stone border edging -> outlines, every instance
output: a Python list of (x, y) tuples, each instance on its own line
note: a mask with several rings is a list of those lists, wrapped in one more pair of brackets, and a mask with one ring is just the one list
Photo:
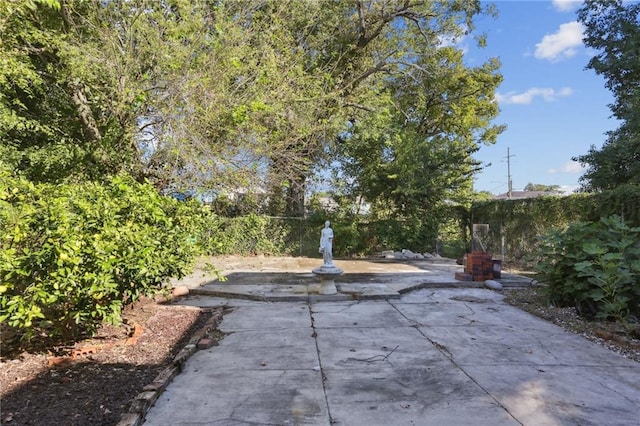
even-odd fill
[[(132, 399), (127, 413), (123, 414), (116, 426), (139, 426), (143, 424), (147, 412), (174, 378), (182, 371), (185, 363), (193, 354), (199, 350), (207, 349), (214, 345), (214, 340), (209, 337), (210, 332), (217, 329), (218, 325), (224, 314), (224, 309), (217, 314), (214, 314), (206, 321), (204, 325), (195, 332), (188, 342), (178, 353), (174, 358), (172, 363), (159, 373), (153, 381), (144, 387), (142, 392)], [(209, 308), (210, 313), (216, 310)]]
[[(394, 293), (376, 294), (361, 294), (350, 292), (344, 292), (340, 288), (340, 282), (337, 285), (339, 289), (338, 294), (332, 295), (323, 295), (310, 293), (290, 294), (271, 294), (259, 293), (253, 294), (249, 292), (243, 293), (235, 291), (225, 291), (224, 288), (201, 288), (191, 289), (189, 293), (191, 295), (209, 297), (216, 297), (229, 299), (246, 300), (262, 302), (329, 302), (359, 300), (375, 300), (398, 299), (403, 295), (417, 290), (433, 288), (456, 288), (460, 289), (475, 288), (486, 288), (485, 281), (459, 281), (455, 282), (427, 282), (412, 284), (402, 288), (398, 288)], [(526, 288), (537, 284), (536, 280), (512, 280), (504, 279), (495, 280), (500, 283), (502, 287), (507, 289), (516, 288)]]

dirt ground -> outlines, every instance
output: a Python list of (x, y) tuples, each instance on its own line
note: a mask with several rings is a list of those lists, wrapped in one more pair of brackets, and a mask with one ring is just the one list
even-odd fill
[[(167, 366), (195, 332), (213, 315), (223, 315), (222, 310), (207, 310), (169, 305), (159, 300), (146, 299), (125, 310), (123, 317), (126, 323), (119, 327), (103, 326), (96, 337), (77, 344), (62, 357), (50, 354), (24, 352), (14, 353), (4, 346), (0, 362), (0, 425), (115, 425), (127, 410), (131, 401)], [(503, 291), (508, 303), (554, 323), (640, 363), (640, 324), (619, 324), (603, 322), (590, 322), (580, 318), (573, 308), (558, 308), (545, 304), (540, 286)], [(268, 270), (272, 264), (268, 259), (226, 259), (225, 269), (238, 271), (248, 267)], [(292, 269), (296, 266), (307, 269), (309, 260), (290, 261)]]
[(168, 365), (194, 332), (213, 315), (221, 315), (221, 310), (205, 310), (167, 305), (151, 299), (146, 299), (126, 309), (123, 316), (126, 323), (119, 327), (104, 326), (94, 338), (79, 343), (68, 349), (63, 356), (43, 353), (11, 353), (10, 348), (4, 348), (0, 364), (0, 384), (1, 390), (0, 425), (113, 425), (118, 423), (122, 414), (128, 411), (130, 401)]

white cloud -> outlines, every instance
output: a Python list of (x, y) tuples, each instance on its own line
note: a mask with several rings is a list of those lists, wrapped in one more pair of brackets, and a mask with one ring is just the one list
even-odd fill
[(582, 0), (552, 0), (553, 7), (558, 11), (561, 12), (567, 12), (572, 11), (578, 7), (582, 4)]
[(467, 34), (468, 30), (466, 25), (461, 25), (461, 33), (457, 35), (451, 34), (452, 33), (438, 35), (439, 47), (455, 47), (461, 50), (465, 55), (469, 49), (468, 42), (469, 38), (466, 34)]
[(582, 24), (576, 21), (561, 24), (557, 32), (545, 35), (540, 43), (536, 43), (536, 49), (534, 55), (537, 59), (544, 59), (552, 61), (556, 61), (574, 56), (577, 52), (577, 47), (582, 46), (582, 42), (584, 27)]
[(496, 93), (496, 100), (502, 104), (531, 104), (536, 97), (540, 97), (547, 102), (552, 102), (561, 97), (569, 96), (573, 93), (571, 88), (565, 87), (558, 90), (551, 88), (539, 88), (533, 87), (521, 93), (511, 92), (504, 94)]
[(562, 191), (562, 193), (566, 195), (570, 195), (576, 192), (580, 187), (579, 185), (560, 185), (560, 191)]
[(584, 167), (578, 162), (570, 160), (563, 164), (560, 168), (554, 169), (549, 169), (547, 173), (552, 174), (562, 173), (575, 174), (581, 173), (584, 171)]

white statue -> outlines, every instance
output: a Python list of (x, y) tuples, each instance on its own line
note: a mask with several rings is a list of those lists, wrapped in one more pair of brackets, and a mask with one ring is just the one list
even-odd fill
[(323, 266), (333, 267), (332, 256), (332, 251), (333, 231), (330, 227), (330, 221), (326, 221), (325, 226), (322, 230), (321, 234), (319, 252), (323, 254), (324, 264)]
[[(320, 288), (316, 291), (320, 294), (327, 295), (337, 294), (337, 288), (334, 279), (342, 274), (343, 270), (334, 266), (332, 260), (333, 231), (330, 227), (330, 222), (326, 221), (324, 227), (321, 232), (319, 251), (323, 254), (323, 265), (311, 271), (320, 279)], [(309, 290), (312, 292), (316, 290)]]

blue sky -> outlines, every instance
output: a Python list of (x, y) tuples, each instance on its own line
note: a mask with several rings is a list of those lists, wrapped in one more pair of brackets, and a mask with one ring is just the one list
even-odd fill
[(496, 144), (482, 147), (475, 157), (489, 166), (478, 175), (473, 188), (499, 194), (507, 191), (507, 147), (511, 155), (510, 167), (514, 191), (521, 189), (528, 183), (559, 185), (568, 193), (578, 187), (578, 180), (584, 171), (577, 163), (571, 161), (572, 157), (587, 153), (591, 145), (600, 148), (606, 139), (605, 132), (617, 129), (618, 123), (611, 115), (608, 105), (614, 101), (611, 93), (604, 86), (604, 78), (585, 68), (589, 59), (595, 53), (582, 44), (582, 27), (577, 21), (576, 11), (582, 2), (568, 1), (514, 1), (493, 1), (499, 11), (499, 17), (495, 19), (487, 17), (477, 21), (478, 30), (487, 33), (487, 47), (480, 50), (470, 47), (466, 56), (469, 64), (479, 63), (489, 57), (499, 57), (502, 63), (501, 72), (504, 79), (496, 94), (501, 111), (496, 123), (507, 125), (507, 130), (499, 136)]

